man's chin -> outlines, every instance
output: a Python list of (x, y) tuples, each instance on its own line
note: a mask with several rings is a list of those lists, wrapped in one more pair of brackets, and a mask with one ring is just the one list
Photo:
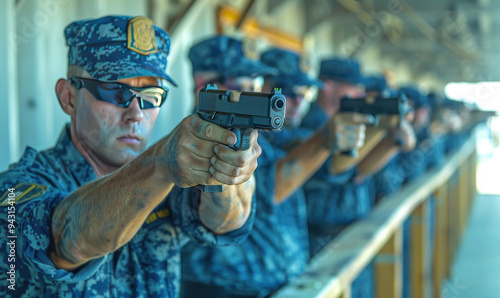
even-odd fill
[(138, 157), (141, 153), (134, 150), (129, 149), (127, 150), (121, 150), (121, 152), (115, 154), (111, 157), (111, 161), (117, 166), (122, 166)]

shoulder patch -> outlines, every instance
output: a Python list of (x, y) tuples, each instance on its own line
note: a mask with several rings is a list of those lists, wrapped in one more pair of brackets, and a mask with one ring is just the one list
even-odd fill
[(148, 224), (158, 220), (159, 219), (167, 217), (170, 215), (170, 209), (168, 208), (163, 209), (158, 211), (153, 211), (147, 218), (145, 222)]
[(0, 207), (4, 207), (15, 203), (16, 204), (25, 202), (37, 197), (43, 194), (48, 188), (48, 186), (35, 184), (31, 183), (20, 183), (14, 187), (9, 189), (4, 193), (0, 199)]

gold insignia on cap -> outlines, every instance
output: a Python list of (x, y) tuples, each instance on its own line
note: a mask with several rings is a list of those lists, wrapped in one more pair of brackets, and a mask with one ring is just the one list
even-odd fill
[(257, 44), (257, 40), (254, 38), (247, 36), (242, 39), (242, 49), (244, 56), (250, 59), (254, 60), (258, 59)]
[(129, 21), (127, 31), (127, 48), (133, 51), (141, 54), (146, 55), (152, 54), (158, 52), (158, 50), (155, 37), (155, 33), (152, 20), (146, 17), (135, 17)]
[(21, 183), (5, 192), (0, 199), (0, 207), (4, 207), (14, 203), (17, 204), (25, 202), (35, 198), (43, 194), (48, 188), (47, 186), (30, 183)]

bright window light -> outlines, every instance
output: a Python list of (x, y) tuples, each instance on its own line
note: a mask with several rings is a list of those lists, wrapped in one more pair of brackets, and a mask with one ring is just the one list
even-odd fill
[(488, 110), (495, 110), (500, 111), (500, 82), (484, 82), (472, 83), (454, 82), (446, 85), (444, 91), (446, 96), (451, 99), (468, 102), (469, 103), (476, 103), (479, 109)]

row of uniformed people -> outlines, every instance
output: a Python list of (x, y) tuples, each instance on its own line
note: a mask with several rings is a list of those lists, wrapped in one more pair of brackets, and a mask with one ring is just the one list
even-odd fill
[[(348, 123), (369, 123), (374, 121), (371, 116), (356, 120), (357, 115), (339, 114), (340, 99), (346, 96), (355, 97), (370, 95), (387, 96), (396, 93), (388, 88), (385, 78), (381, 76), (365, 77), (361, 74), (359, 65), (355, 60), (335, 57), (321, 61), (318, 80), (301, 69), (301, 54), (281, 48), (273, 48), (262, 53), (260, 61), (251, 61), (243, 55), (241, 40), (221, 35), (200, 42), (191, 48), (190, 54), (197, 91), (209, 83), (216, 83), (221, 89), (234, 89), (250, 91), (245, 86), (255, 88), (260, 76), (264, 77), (263, 91), (270, 92), (272, 87), (281, 87), (287, 99), (285, 125), (280, 133), (260, 133), (259, 143), (263, 149), (256, 172), (257, 188), (257, 211), (253, 230), (248, 239), (238, 246), (228, 247), (208, 247), (190, 243), (182, 250), (182, 287), (183, 297), (211, 296), (215, 297), (266, 296), (303, 272), (310, 257), (315, 254), (349, 224), (368, 215), (376, 202), (376, 197), (380, 198), (398, 190), (405, 183), (423, 174), (428, 167), (442, 164), (444, 154), (442, 141), (446, 136), (450, 119), (442, 119), (432, 127), (441, 135), (430, 141), (432, 109), (427, 97), (411, 86), (398, 90), (407, 95), (414, 111), (398, 122), (392, 117), (383, 118), (380, 127), (367, 127), (364, 145), (360, 143), (359, 157), (341, 156), (334, 147), (327, 153), (310, 155), (311, 145), (335, 119)], [(352, 297), (369, 297), (373, 295), (373, 269), (369, 265), (353, 283)], [(359, 126), (346, 125), (344, 129), (359, 129)], [(312, 98), (316, 87), (318, 91), (317, 99)], [(237, 82), (253, 82), (244, 85)]]

